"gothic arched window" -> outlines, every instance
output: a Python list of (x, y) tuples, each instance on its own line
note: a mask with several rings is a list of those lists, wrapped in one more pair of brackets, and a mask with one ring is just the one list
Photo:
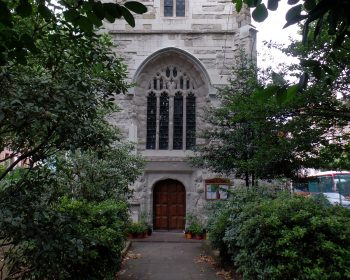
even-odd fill
[(168, 150), (184, 150), (194, 148), (196, 140), (196, 105), (195, 88), (190, 77), (180, 69), (173, 66), (169, 66), (156, 73), (149, 83), (147, 99), (147, 126), (146, 149)]

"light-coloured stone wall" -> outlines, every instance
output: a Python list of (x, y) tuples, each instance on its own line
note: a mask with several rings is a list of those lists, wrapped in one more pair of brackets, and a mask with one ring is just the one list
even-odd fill
[[(123, 58), (128, 66), (129, 80), (134, 85), (127, 94), (118, 96), (117, 101), (121, 111), (112, 116), (110, 120), (119, 127), (126, 138), (135, 143), (137, 148), (136, 152), (145, 156), (147, 160), (147, 164), (144, 174), (134, 186), (133, 211), (133, 217), (137, 216), (136, 212), (142, 212), (152, 219), (153, 211), (153, 187), (158, 181), (166, 179), (175, 179), (182, 183), (186, 190), (186, 212), (196, 212), (201, 213), (206, 202), (204, 181), (218, 176), (207, 171), (194, 168), (187, 161), (187, 157), (192, 152), (183, 150), (145, 150), (146, 138), (147, 100), (146, 96), (147, 86), (155, 71), (167, 65), (175, 65), (195, 78), (196, 112), (197, 133), (207, 126), (204, 117), (204, 109), (216, 101), (216, 88), (226, 84), (238, 50), (242, 48), (252, 57), (256, 56), (255, 41), (255, 29), (250, 24), (250, 16), (247, 8), (239, 14), (235, 13), (233, 3), (228, 0), (202, 0), (186, 1), (186, 17), (163, 17), (162, 0), (153, 1), (142, 1), (148, 8), (148, 13), (135, 16), (136, 26), (134, 30), (126, 24), (124, 20), (119, 20), (114, 23), (105, 23), (105, 29), (113, 38), (114, 42), (117, 46), (115, 52)], [(204, 139), (196, 138), (196, 144), (205, 145)], [(234, 180), (234, 184), (241, 182)]]

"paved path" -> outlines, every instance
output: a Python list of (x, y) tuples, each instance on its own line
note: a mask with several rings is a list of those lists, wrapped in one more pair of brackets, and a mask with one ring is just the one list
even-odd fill
[(120, 280), (204, 280), (216, 280), (221, 279), (210, 264), (204, 262), (200, 263), (197, 262), (198, 258), (203, 253), (202, 244), (203, 241), (187, 242), (190, 241), (183, 238), (183, 234), (165, 233), (154, 233), (153, 237), (138, 241), (133, 240), (129, 255), (131, 258), (124, 263), (120, 274), (117, 279)]

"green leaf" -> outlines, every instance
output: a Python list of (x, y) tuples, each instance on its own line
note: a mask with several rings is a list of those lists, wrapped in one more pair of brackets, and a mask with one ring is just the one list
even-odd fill
[(273, 96), (274, 96), (277, 91), (278, 91), (279, 87), (275, 85), (268, 85), (267, 87), (263, 89), (259, 89), (254, 92), (253, 95), (253, 99), (257, 101), (264, 102), (269, 99)]
[(38, 7), (38, 11), (41, 16), (46, 20), (48, 21), (49, 20), (52, 18), (52, 14), (50, 9), (48, 8), (43, 4), (39, 4)]
[(16, 10), (16, 13), (23, 17), (29, 17), (32, 13), (32, 5), (27, 1), (29, 0), (20, 0), (20, 3), (15, 10)]
[(77, 23), (82, 30), (87, 33), (91, 33), (93, 30), (93, 25), (91, 21), (86, 17), (82, 16), (80, 16), (77, 21)]
[(326, 65), (323, 65), (321, 66), (326, 73), (330, 75), (333, 75), (334, 73), (332, 69)]
[(0, 53), (0, 66), (6, 65), (7, 60), (6, 59), (5, 55), (1, 52)]
[(101, 2), (99, 1), (100, 2), (95, 2), (93, 5), (92, 9), (94, 13), (96, 16), (97, 17), (102, 20), (105, 18), (105, 13), (104, 8)]
[(6, 4), (2, 1), (0, 0), (0, 21), (8, 21), (12, 19), (12, 16), (10, 11)]
[(281, 77), (283, 76), (275, 72), (272, 72), (272, 80), (275, 85), (282, 85), (282, 86), (286, 84), (287, 83), (283, 77)]
[(322, 73), (322, 69), (320, 65), (314, 65), (316, 66), (312, 67), (312, 71), (316, 79), (320, 79), (322, 75), (323, 71)]
[(39, 50), (35, 47), (34, 41), (33, 37), (27, 34), (23, 34), (20, 39), (25, 47), (32, 52), (35, 52)]
[(316, 60), (301, 60), (300, 63), (301, 66), (306, 67), (310, 67), (319, 66), (320, 64), (320, 62)]
[(0, 123), (5, 117), (5, 115), (3, 111), (1, 109), (0, 111)]
[(314, 40), (316, 40), (319, 36), (322, 28), (323, 22), (323, 15), (317, 22), (314, 32)]
[(308, 17), (306, 16), (308, 15), (301, 15), (302, 8), (302, 4), (299, 4), (299, 5), (292, 7), (286, 14), (286, 19), (287, 23), (285, 24), (283, 28), (285, 28), (298, 22)]
[(135, 21), (133, 16), (130, 12), (129, 10), (124, 7), (120, 7), (122, 8), (122, 14), (124, 18), (131, 27), (135, 27)]
[(111, 3), (103, 3), (103, 7), (106, 15), (107, 20), (108, 19), (107, 15), (115, 19), (117, 18), (121, 18), (123, 12), (122, 11), (121, 7), (119, 5)]
[(239, 13), (241, 11), (243, 4), (243, 0), (235, 0), (237, 1), (233, 1), (231, 2), (236, 3), (235, 7), (237, 12)]
[(251, 8), (252, 7), (256, 7), (258, 3), (256, 2), (258, 1), (252, 0), (247, 0), (246, 2), (249, 8), (250, 7)]
[(330, 11), (327, 18), (328, 26), (328, 34), (331, 35), (335, 35), (337, 31), (337, 29), (338, 21), (340, 20), (337, 16), (334, 11)]
[(279, 0), (268, 0), (268, 6), (267, 8), (272, 11), (273, 11), (277, 10), (278, 6), (278, 4)]
[(295, 19), (299, 17), (301, 13), (302, 8), (302, 4), (298, 4), (300, 5), (297, 5), (288, 10), (287, 14), (286, 12), (286, 17), (285, 17), (288, 23), (289, 22), (295, 22)]
[(297, 84), (292, 86), (291, 86), (287, 88), (287, 91), (284, 97), (284, 101), (282, 102), (288, 102), (292, 101), (295, 97), (299, 89), (299, 85)]
[(80, 15), (76, 10), (72, 9), (71, 9), (69, 10), (68, 10), (63, 13), (66, 20), (69, 22), (74, 23), (72, 24), (77, 24), (77, 21), (80, 16)]
[(287, 98), (287, 92), (286, 88), (282, 87), (276, 92), (275, 98), (276, 96), (276, 100), (278, 104), (282, 104), (286, 102)]
[(314, 0), (305, 0), (304, 5), (304, 7), (306, 11), (310, 11), (315, 8), (316, 4), (316, 1)]
[(268, 15), (268, 11), (264, 3), (261, 4), (257, 5), (257, 6), (252, 13), (252, 16), (255, 21), (260, 22), (264, 21), (267, 17)]
[(91, 11), (87, 13), (87, 17), (90, 21), (92, 23), (96, 26), (98, 27), (102, 26), (102, 20), (98, 18), (94, 12), (92, 11)]
[(142, 14), (147, 12), (147, 7), (141, 3), (140, 2), (132, 1), (128, 1), (130, 2), (125, 2), (124, 5), (126, 8), (138, 14)]

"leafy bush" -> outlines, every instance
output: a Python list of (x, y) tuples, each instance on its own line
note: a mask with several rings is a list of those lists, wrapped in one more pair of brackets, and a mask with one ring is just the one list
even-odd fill
[(46, 172), (49, 185), (44, 183), (39, 179), (45, 174), (37, 174), (39, 178), (30, 178), (15, 187), (6, 189), (1, 195), (0, 237), (7, 240), (12, 245), (6, 257), (8, 273), (10, 277), (20, 274), (25, 279), (45, 279), (49, 274), (51, 279), (112, 279), (119, 266), (121, 259), (120, 253), (123, 247), (128, 223), (128, 207), (126, 201), (107, 200), (100, 202), (91, 202), (81, 199), (72, 199), (65, 196), (59, 197), (59, 184), (55, 190), (53, 186), (54, 179)]
[(138, 222), (140, 223), (132, 223), (129, 228), (129, 233), (142, 233), (146, 232), (148, 228), (146, 227), (148, 226), (144, 223)]
[(202, 222), (196, 215), (189, 213), (186, 215), (186, 219), (187, 225), (186, 230), (190, 232), (194, 235), (200, 235), (204, 233), (205, 228)]
[(315, 200), (283, 193), (276, 196), (272, 194), (254, 195), (251, 191), (247, 191), (245, 195), (241, 192), (234, 193), (232, 200), (228, 201), (224, 207), (221, 206), (215, 211), (221, 213), (215, 222), (213, 217), (209, 226), (211, 238), (215, 246), (224, 251), (228, 259), (242, 274), (244, 279), (350, 279), (350, 212), (346, 209), (317, 202)]
[[(207, 207), (209, 214), (208, 226), (209, 236), (209, 240), (214, 248), (219, 249), (221, 261), (225, 263), (230, 262), (232, 258), (232, 252), (236, 251), (230, 243), (231, 249), (224, 239), (227, 230), (231, 225), (233, 220), (237, 219), (246, 204), (263, 199), (275, 197), (275, 191), (271, 188), (260, 187), (256, 189), (252, 188), (248, 189), (237, 189), (234, 191), (230, 192), (230, 200), (226, 201), (219, 201), (211, 203)], [(239, 225), (237, 225), (237, 230), (239, 230)]]
[[(103, 157), (101, 150), (99, 159), (90, 163), (95, 166), (95, 175), (90, 171), (92, 167), (88, 164), (80, 164), (85, 156), (79, 153), (76, 159), (73, 154), (66, 159), (67, 165), (62, 158), (59, 162), (66, 167), (62, 170), (60, 166), (50, 164), (36, 167), (30, 172), (17, 181), (6, 185), (0, 192), (0, 239), (10, 245), (5, 257), (8, 279), (20, 278), (25, 279), (47, 279), (48, 274), (53, 279), (92, 280), (113, 279), (121, 261), (121, 252), (123, 248), (129, 226), (129, 211), (126, 198), (129, 192), (122, 184), (137, 177), (137, 170), (143, 163), (135, 156), (127, 155), (110, 148), (112, 151)], [(120, 155), (118, 161), (129, 159), (133, 167), (118, 165), (118, 175), (110, 174), (116, 181), (112, 185), (110, 177), (106, 178), (109, 190), (100, 188), (103, 183), (103, 175), (108, 173), (107, 163), (114, 164), (113, 159), (116, 154)], [(86, 154), (86, 159), (93, 159), (93, 152)], [(101, 163), (101, 170), (97, 163)], [(96, 184), (93, 188), (95, 179)]]

